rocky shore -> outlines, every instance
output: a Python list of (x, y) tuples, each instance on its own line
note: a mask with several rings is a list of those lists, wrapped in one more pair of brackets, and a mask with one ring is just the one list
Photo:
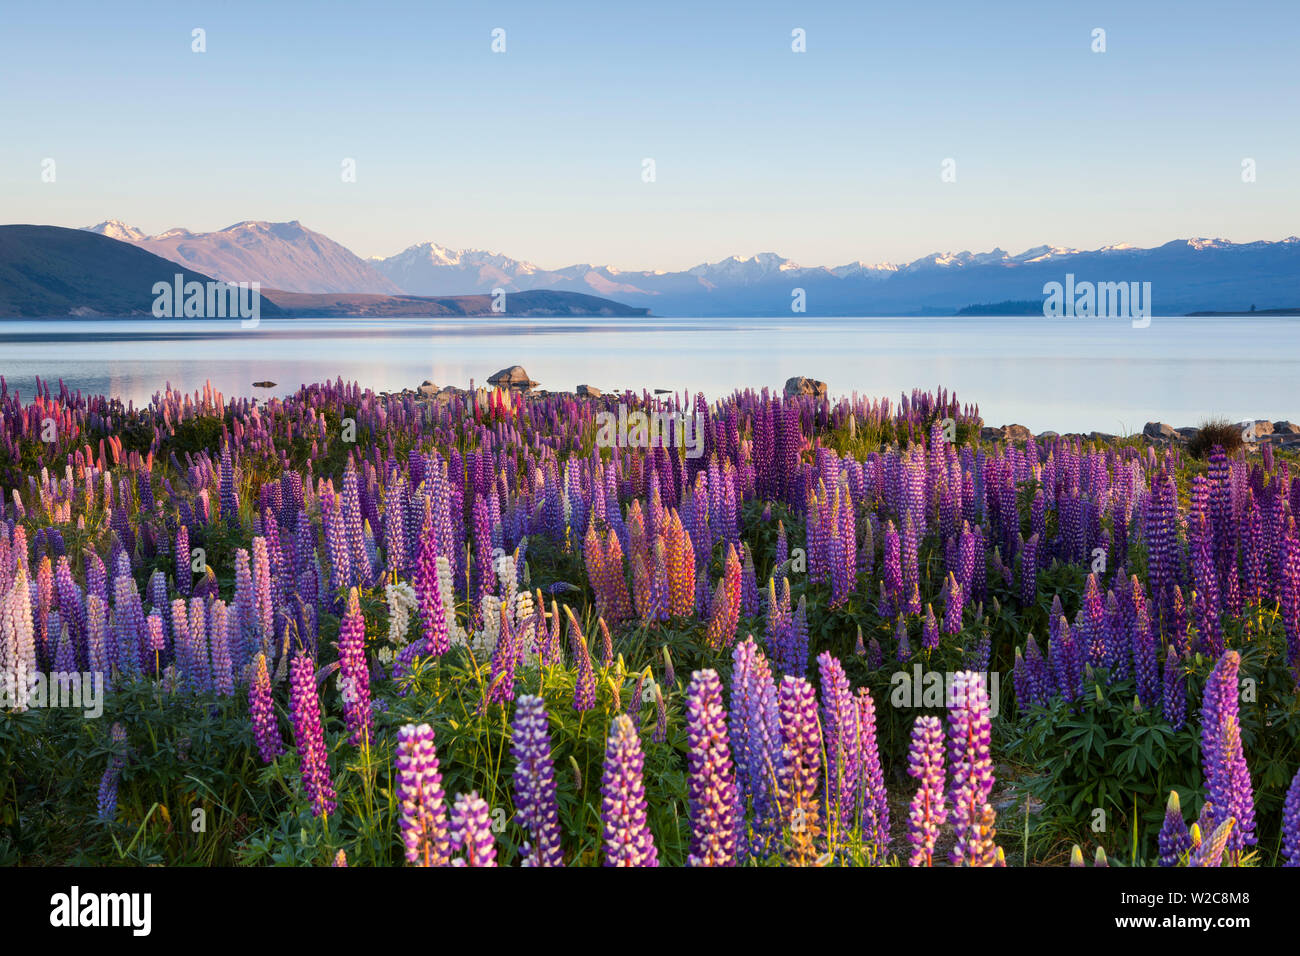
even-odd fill
[[(1027, 427), (1019, 424), (981, 427), (981, 440), (1023, 442), (1032, 438), (1039, 442), (1057, 438), (1110, 442), (1137, 438), (1156, 446), (1187, 445), (1195, 440), (1201, 429), (1193, 426), (1176, 427), (1164, 422), (1147, 422), (1140, 434), (1120, 435), (1097, 431), (1085, 433), (1060, 433), (1048, 430), (1035, 434)], [(1285, 420), (1272, 421), (1259, 419), (1234, 423), (1230, 426), (1241, 432), (1243, 444), (1252, 449), (1266, 445), (1300, 451), (1300, 424)], [(602, 389), (583, 383), (570, 390), (549, 390), (538, 388), (540, 383), (532, 379), (522, 366), (514, 365), (499, 371), (488, 377), (486, 384), (512, 394), (518, 393), (538, 397), (556, 394), (569, 394), (581, 398), (599, 398), (605, 393)], [(471, 390), (448, 385), (440, 387), (427, 379), (414, 389), (404, 389), (397, 395), (414, 397), (418, 401), (444, 402), (458, 396), (467, 396)], [(828, 395), (827, 383), (804, 376), (794, 376), (786, 381), (782, 392), (787, 396), (808, 396), (824, 400)], [(481, 386), (472, 389), (483, 403), (488, 402), (489, 388)], [(609, 389), (609, 394), (621, 394), (625, 391), (640, 393), (643, 389)], [(672, 390), (650, 389), (655, 394), (667, 394)]]

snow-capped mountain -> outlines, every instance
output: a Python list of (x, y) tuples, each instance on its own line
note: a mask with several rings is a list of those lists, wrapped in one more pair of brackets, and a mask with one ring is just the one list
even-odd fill
[(1041, 300), (1045, 282), (1062, 282), (1067, 273), (1096, 282), (1151, 282), (1154, 308), (1167, 314), (1189, 311), (1295, 307), (1300, 301), (1300, 241), (1293, 237), (1275, 242), (1234, 243), (1192, 237), (1145, 250), (1122, 242), (1090, 251), (1046, 244), (1012, 255), (998, 247), (988, 252), (937, 252), (904, 264), (853, 262), (834, 267), (806, 267), (774, 253), (731, 257), (680, 271), (626, 271), (585, 264), (547, 271), (527, 261), (477, 250), (460, 251), (425, 242), (391, 258), (371, 260), (377, 269), (409, 293), (426, 295), (544, 288), (592, 293), (650, 309), (661, 315), (730, 315), (789, 314), (793, 290), (802, 287), (810, 314), (908, 314), (925, 311), (954, 312), (970, 305)]
[(196, 233), (177, 227), (153, 237), (113, 219), (87, 229), (141, 247), (157, 255), (215, 278), (231, 282), (258, 281), (263, 288), (294, 292), (346, 292), (397, 293), (401, 290), (367, 263), (340, 244), (295, 222), (244, 221), (211, 233)]
[(834, 267), (806, 266), (772, 252), (732, 256), (679, 271), (621, 269), (584, 263), (551, 270), (501, 253), (422, 242), (389, 257), (362, 260), (336, 242), (294, 223), (243, 222), (213, 233), (196, 234), (180, 227), (152, 236), (113, 219), (88, 230), (134, 244), (200, 272), (232, 281), (260, 281), (265, 288), (305, 292), (368, 292), (442, 296), (545, 290), (585, 293), (652, 310), (659, 315), (789, 315), (795, 289), (801, 289), (809, 315), (949, 313), (974, 305), (1043, 300), (1043, 286), (1073, 274), (1078, 282), (1151, 282), (1153, 308), (1164, 315), (1203, 310), (1290, 308), (1300, 305), (1300, 238), (1235, 244), (1222, 239), (1188, 238), (1145, 249), (1121, 242), (1090, 251), (1044, 244), (1013, 255), (998, 247), (988, 252), (936, 252), (904, 264), (853, 262)]

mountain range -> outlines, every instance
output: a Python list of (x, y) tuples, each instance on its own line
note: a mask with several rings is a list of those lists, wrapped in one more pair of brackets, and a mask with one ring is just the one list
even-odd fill
[[(182, 284), (199, 283), (205, 287), (214, 277), (237, 283), (235, 277), (212, 276), (157, 255), (129, 238), (133, 233), (113, 226), (97, 235), (89, 231), (42, 225), (0, 225), (0, 318), (15, 317), (150, 317), (158, 300), (155, 287), (161, 282), (167, 292), (175, 288), (178, 275)], [(513, 293), (500, 302), (492, 295), (429, 297), (375, 293), (296, 292), (263, 287), (259, 300), (261, 317), (393, 317), (426, 316), (453, 317), (500, 316), (493, 306), (504, 306), (509, 316), (639, 316), (646, 311), (578, 292), (541, 290)], [(174, 298), (168, 293), (163, 309), (180, 311), (191, 293), (187, 290)], [(313, 246), (338, 259), (337, 248), (313, 242)]]
[(937, 253), (904, 264), (853, 262), (833, 267), (805, 267), (774, 253), (732, 257), (680, 271), (626, 270), (583, 263), (552, 270), (494, 252), (452, 249), (433, 242), (418, 243), (390, 257), (363, 260), (338, 243), (299, 224), (246, 221), (209, 234), (173, 229), (153, 237), (113, 219), (88, 230), (144, 248), (188, 267), (228, 281), (261, 281), (264, 286), (295, 292), (378, 293), (429, 296), (488, 294), (495, 289), (570, 291), (607, 298), (665, 316), (790, 315), (795, 289), (802, 289), (809, 315), (882, 315), (953, 314), (980, 304), (1042, 300), (1045, 282), (1063, 282), (1068, 273), (1081, 282), (1150, 282), (1155, 314), (1294, 307), (1300, 299), (1300, 238), (1235, 244), (1221, 239), (1178, 239), (1150, 249), (1120, 243), (1089, 251), (1041, 244), (1014, 256), (1005, 251)]

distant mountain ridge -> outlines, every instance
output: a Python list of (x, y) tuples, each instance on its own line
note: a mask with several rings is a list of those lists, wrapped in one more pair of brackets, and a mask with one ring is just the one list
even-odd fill
[(195, 234), (177, 228), (153, 237), (114, 219), (90, 228), (229, 281), (257, 279), (265, 286), (296, 292), (379, 292), (434, 297), (542, 290), (574, 292), (606, 298), (668, 316), (790, 315), (795, 289), (802, 289), (808, 315), (889, 315), (952, 314), (981, 303), (1041, 301), (1045, 282), (1062, 282), (1067, 273), (1095, 282), (1151, 282), (1155, 314), (1278, 308), (1293, 306), (1300, 291), (1300, 238), (1244, 243), (1198, 238), (1176, 240), (1148, 249), (1120, 243), (1089, 251), (1043, 244), (1013, 255), (999, 248), (986, 252), (934, 253), (903, 264), (854, 262), (832, 267), (806, 267), (772, 252), (732, 257), (678, 271), (650, 270), (629, 271), (585, 263), (548, 271), (529, 261), (485, 250), (454, 249), (428, 240), (393, 255), (362, 260), (340, 245), (298, 223), (243, 222), (215, 233)]
[[(0, 225), (0, 318), (153, 318), (156, 285), (161, 282), (170, 294), (179, 274), (182, 285), (195, 282), (205, 285), (213, 278), (147, 251), (142, 245), (113, 238), (108, 233), (39, 225)], [(508, 294), (503, 302), (488, 294), (436, 298), (382, 294), (301, 292), (262, 288), (257, 303), (259, 317), (486, 317), (529, 316), (630, 317), (645, 315), (645, 310), (591, 295), (562, 291), (531, 291)], [(188, 292), (167, 297), (168, 307), (180, 311)]]
[(302, 226), (301, 222), (273, 223), (247, 220), (210, 233), (194, 233), (179, 227), (150, 237), (141, 231), (117, 220), (107, 220), (85, 230), (134, 244), (158, 255), (221, 280), (233, 282), (258, 281), (265, 287), (295, 292), (353, 292), (395, 294), (404, 291), (339, 243)]

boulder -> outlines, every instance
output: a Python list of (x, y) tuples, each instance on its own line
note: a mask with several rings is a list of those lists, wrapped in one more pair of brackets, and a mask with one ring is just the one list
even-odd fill
[(1176, 429), (1172, 426), (1166, 423), (1160, 422), (1147, 422), (1143, 430), (1143, 435), (1148, 438), (1170, 440), (1174, 440), (1180, 437)]
[(1273, 423), (1272, 427), (1273, 433), (1281, 433), (1289, 435), (1300, 435), (1300, 425), (1284, 420)]
[(270, 388), (275, 387), (277, 383), (270, 381), (260, 381), (252, 383), (253, 387), (258, 388)]
[(1035, 436), (1037, 442), (1047, 442), (1053, 439), (1060, 437), (1059, 433), (1054, 431), (1049, 430), (1041, 433)]
[(1027, 441), (1033, 436), (1028, 428), (1022, 425), (1016, 424), (1004, 425), (1000, 430), (1000, 434), (1003, 440), (1010, 441)]
[(1189, 442), (1199, 434), (1199, 427), (1181, 427), (1176, 429), (1178, 436), (1181, 440)]
[(423, 396), (428, 397), (432, 397), (438, 394), (439, 390), (437, 386), (429, 380), (425, 380), (418, 388), (418, 393)]
[(784, 393), (785, 397), (802, 396), (810, 396), (823, 400), (827, 394), (827, 385), (823, 382), (802, 376), (788, 378), (784, 386)]
[(580, 384), (576, 386), (575, 393), (578, 397), (589, 398), (599, 398), (602, 394), (601, 389), (585, 384)]
[(1273, 434), (1274, 428), (1274, 423), (1266, 420), (1257, 420), (1253, 421), (1244, 421), (1236, 423), (1235, 427), (1239, 428), (1242, 432), (1243, 441), (1249, 441), (1252, 439), (1248, 435), (1250, 429), (1253, 427), (1253, 433), (1256, 439)]
[(514, 389), (526, 391), (539, 384), (539, 383), (530, 379), (527, 372), (522, 366), (516, 365), (500, 370), (488, 378), (488, 384), (505, 389)]

